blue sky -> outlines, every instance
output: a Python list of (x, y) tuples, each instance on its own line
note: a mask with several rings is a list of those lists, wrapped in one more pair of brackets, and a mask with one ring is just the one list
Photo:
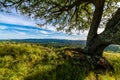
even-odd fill
[(86, 30), (83, 34), (82, 31), (78, 36), (75, 31), (74, 34), (70, 35), (69, 35), (63, 32), (60, 32), (56, 31), (55, 27), (48, 25), (42, 28), (37, 26), (36, 24), (36, 20), (33, 20), (27, 17), (16, 13), (17, 12), (9, 13), (0, 12), (0, 39), (28, 39), (26, 38), (42, 39), (46, 38), (48, 39), (52, 38), (57, 39), (63, 39), (78, 40), (85, 40), (87, 35), (87, 31)]

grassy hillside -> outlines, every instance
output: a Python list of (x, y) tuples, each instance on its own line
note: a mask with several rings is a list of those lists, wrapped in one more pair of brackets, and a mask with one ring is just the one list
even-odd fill
[(110, 71), (103, 71), (99, 73), (96, 73), (96, 69), (95, 71), (91, 66), (92, 64), (74, 60), (69, 58), (70, 57), (64, 58), (62, 57), (66, 54), (61, 47), (61, 49), (51, 49), (37, 44), (21, 43), (16, 43), (12, 42), (12, 43), (7, 42), (3, 42), (1, 43), (0, 44), (0, 80), (98, 80), (120, 80), (120, 54), (104, 53), (104, 55), (113, 67), (114, 68), (114, 72)]

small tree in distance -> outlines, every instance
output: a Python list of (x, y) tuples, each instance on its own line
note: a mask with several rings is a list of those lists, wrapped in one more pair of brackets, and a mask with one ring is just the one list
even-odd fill
[[(39, 25), (51, 24), (54, 26), (58, 25), (59, 27), (58, 26), (57, 30), (63, 30), (69, 33), (73, 30), (79, 31), (80, 30), (85, 30), (89, 29), (89, 33), (88, 33), (86, 46), (83, 51), (83, 53), (92, 56), (102, 56), (103, 51), (108, 45), (113, 44), (120, 44), (120, 8), (118, 5), (120, 1), (118, 0), (1, 0), (0, 3), (1, 10), (4, 8), (14, 7), (15, 8), (23, 14), (27, 15), (33, 18), (42, 19), (44, 20), (42, 24)], [(102, 33), (98, 34), (97, 32), (99, 27), (104, 27), (105, 29)], [(114, 11), (114, 15), (113, 13)]]

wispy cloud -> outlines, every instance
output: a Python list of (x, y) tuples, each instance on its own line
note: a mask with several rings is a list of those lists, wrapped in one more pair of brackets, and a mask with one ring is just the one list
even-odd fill
[(0, 30), (0, 39), (20, 39), (33, 38), (38, 38), (36, 39), (43, 38), (47, 38), (48, 36), (49, 35), (39, 34), (30, 34), (25, 32), (14, 30), (9, 31), (5, 30)]
[(5, 26), (1, 26), (0, 24), (0, 30), (4, 30), (8, 28)]
[[(75, 30), (73, 35), (69, 35), (63, 32), (57, 32), (55, 27), (54, 27), (51, 25), (47, 25), (42, 28), (38, 26), (37, 27), (35, 23), (37, 22), (35, 20), (31, 20), (30, 18), (23, 16), (19, 15), (15, 13), (11, 14), (13, 13), (8, 14), (10, 13), (0, 13), (0, 39), (18, 39), (33, 38), (38, 38), (36, 39), (43, 38), (50, 38), (65, 39), (70, 39), (74, 40), (79, 39), (86, 39), (86, 34), (88, 33), (84, 32), (83, 34), (78, 34), (80, 35), (74, 34), (76, 33)], [(56, 27), (58, 27), (57, 25)]]
[(49, 32), (45, 31), (39, 31), (43, 34), (49, 34)]
[(12, 14), (8, 13), (10, 14), (6, 13), (0, 13), (0, 22), (9, 23), (14, 24), (27, 25), (31, 26), (35, 26), (35, 21), (30, 20), (29, 18), (25, 17), (15, 14)]
[(21, 35), (26, 35), (26, 33), (25, 32), (15, 31), (14, 31), (16, 34)]

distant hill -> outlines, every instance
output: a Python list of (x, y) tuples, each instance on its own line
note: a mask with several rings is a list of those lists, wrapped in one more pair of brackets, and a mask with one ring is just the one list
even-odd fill
[(105, 51), (116, 52), (120, 53), (120, 45), (112, 45), (108, 46), (105, 50)]
[[(42, 46), (53, 47), (57, 48), (66, 47), (79, 47), (83, 48), (85, 46), (86, 42), (86, 40), (73, 40), (59, 39), (12, 39), (8, 40), (0, 40), (0, 41), (4, 41), (17, 42), (21, 42), (32, 43), (36, 43), (44, 45)], [(120, 52), (120, 46), (118, 45), (112, 45), (108, 46), (105, 50), (106, 51), (119, 52)]]
[(57, 48), (65, 46), (72, 47), (84, 47), (86, 43), (86, 40), (72, 40), (58, 39), (11, 39), (9, 40), (2, 40), (0, 41), (5, 41), (18, 42), (22, 42), (33, 43), (37, 43), (41, 44), (45, 46), (48, 46), (59, 47)]
[(25, 42), (29, 42), (40, 43), (58, 43), (65, 44), (67, 43), (74, 44), (72, 43), (76, 44), (80, 44), (85, 45), (86, 44), (86, 40), (72, 40), (58, 39), (12, 39), (11, 41)]

